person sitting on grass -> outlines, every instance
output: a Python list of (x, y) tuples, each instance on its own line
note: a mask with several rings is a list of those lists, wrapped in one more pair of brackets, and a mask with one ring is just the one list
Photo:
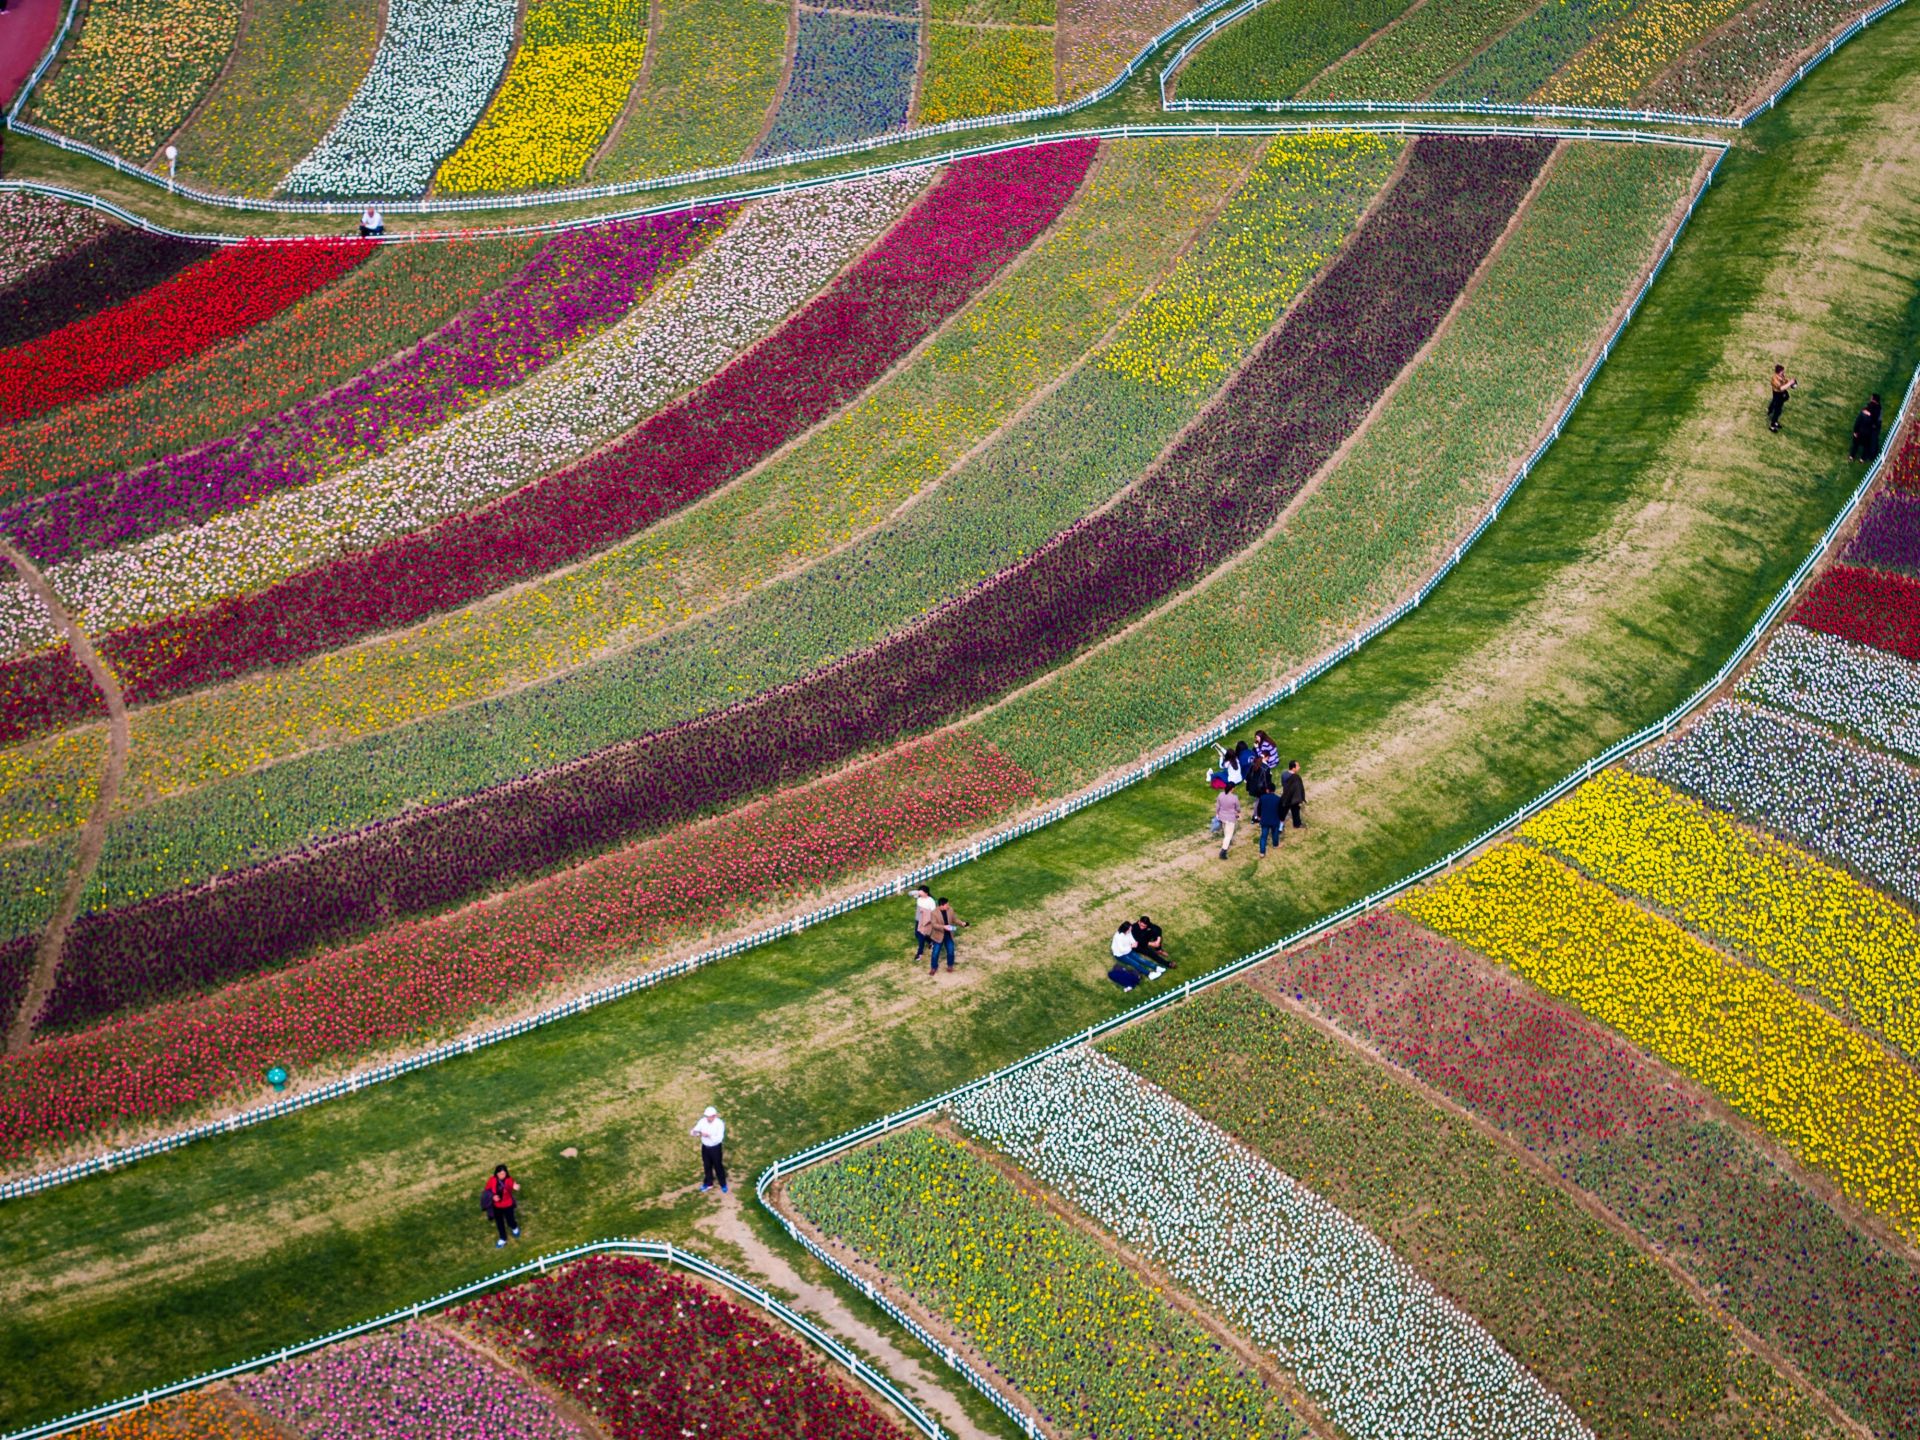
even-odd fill
[(1135, 953), (1162, 967), (1169, 967), (1174, 963), (1167, 956), (1163, 943), (1163, 931), (1144, 913), (1130, 928), (1135, 947)]
[(1109, 978), (1124, 990), (1130, 990), (1145, 980), (1151, 980), (1164, 972), (1149, 958), (1139, 953), (1131, 922), (1122, 922), (1113, 937), (1110, 948), (1114, 963), (1109, 972)]

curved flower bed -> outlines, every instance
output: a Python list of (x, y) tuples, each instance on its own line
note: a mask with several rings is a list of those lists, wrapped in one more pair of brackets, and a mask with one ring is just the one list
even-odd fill
[(450, 193), (514, 189), (557, 183), (578, 177), (626, 103), (642, 65), (648, 23), (647, 4), (639, 0), (534, 0), (527, 10), (522, 39), (499, 90), (471, 134), (441, 166), (435, 178), (436, 189)]
[[(361, 944), (195, 999), (181, 999), (71, 1036), (47, 1038), (0, 1063), (0, 1157), (27, 1154), (124, 1124), (157, 1119), (257, 1085), (269, 1064), (304, 1066), (442, 1034), (488, 1008), (624, 958), (638, 962), (651, 948), (758, 907), (797, 896), (982, 825), (1033, 797), (1035, 780), (987, 748), (961, 736), (902, 747), (811, 787), (743, 807), (708, 825), (632, 847), (471, 909), (395, 926)], [(133, 968), (117, 969), (121, 954), (105, 957), (83, 923), (70, 933), (52, 1012), (69, 1023), (254, 974), (260, 958), (243, 947), (222, 952), (149, 951)], [(34, 936), (0, 946), (17, 979), (13, 1003), (23, 994)]]
[[(781, 196), (747, 207), (719, 239), (646, 306), (524, 382), (474, 410), (337, 477), (272, 496), (250, 507), (129, 547), (59, 565), (48, 578), (91, 629), (117, 628), (204, 606), (226, 596), (263, 588), (305, 568), (418, 531), (532, 481), (628, 430), (658, 406), (711, 375), (820, 288), (892, 222), (925, 184), (926, 172), (899, 172), (881, 178)], [(52, 632), (19, 607), (0, 607), (0, 647), (52, 642)]]
[(727, 221), (729, 210), (699, 210), (572, 231), (556, 236), (509, 282), (414, 346), (316, 399), (292, 407), (248, 429), (126, 473), (107, 475), (14, 505), (0, 515), (0, 527), (42, 565), (141, 539), (168, 528), (200, 522), (392, 449), (536, 374), (576, 344), (620, 318), (667, 272), (703, 247)]
[(1538, 8), (1473, 58), (1462, 70), (1433, 93), (1437, 100), (1524, 103), (1608, 26), (1632, 9), (1635, 0), (1560, 0)]
[[(264, 667), (279, 665), (460, 605), (592, 553), (724, 483), (849, 400), (976, 292), (1060, 212), (1093, 159), (1093, 142), (1071, 142), (961, 162), (859, 263), (765, 341), (677, 405), (655, 415), (619, 443), (515, 493), (499, 504), (176, 621), (157, 622), (106, 637), (101, 645), (136, 703)], [(0, 727), (13, 738), (75, 713), (41, 703), (69, 693), (65, 658), (54, 652), (6, 667), (21, 687), (9, 700)]]
[(1905, 659), (1920, 661), (1920, 580), (1838, 564), (1824, 572), (1790, 616), (1795, 623), (1899, 655)]
[(69, 1432), (74, 1440), (286, 1440), (284, 1432), (236, 1402), (228, 1391), (216, 1388), (190, 1391)]
[(283, 188), (289, 194), (404, 196), (424, 192), (438, 164), (457, 147), (482, 114), (506, 66), (512, 45), (516, 10), (515, 0), (389, 0), (386, 28), (368, 74), (327, 135), (287, 176)]
[(723, 1436), (730, 1440), (896, 1440), (902, 1432), (862, 1391), (840, 1381), (814, 1353), (761, 1317), (689, 1280), (635, 1256), (593, 1256), (461, 1305), (448, 1315), (453, 1324), (472, 1331), (589, 1410), (613, 1440), (681, 1440), (690, 1436)]
[(1322, 1009), (1389, 1059), (1494, 1125), (1609, 1206), (1625, 1222), (1686, 1267), (1740, 1319), (1793, 1360), (1848, 1411), (1881, 1434), (1905, 1435), (1920, 1412), (1920, 1271), (1851, 1227), (1736, 1129), (1712, 1118), (1657, 1065), (1618, 1036), (1396, 913), (1377, 912), (1309, 947), (1282, 955), (1263, 971), (1276, 986)]
[(1629, 13), (1572, 60), (1535, 97), (1540, 104), (1627, 105), (1683, 53), (1743, 7), (1745, 0), (1641, 0)]
[(56, 64), (32, 94), (28, 117), (40, 124), (143, 163), (182, 122), (219, 71), (233, 47), (240, 26), (241, 0), (89, 0), (79, 30), (64, 46)]
[(919, 48), (918, 23), (884, 17), (801, 9), (791, 72), (772, 126), (757, 154), (772, 157), (881, 133), (906, 123)]
[(1261, 1378), (1245, 1369), (1208, 1333), (1087, 1236), (1058, 1218), (964, 1146), (916, 1128), (796, 1175), (787, 1188), (792, 1207), (830, 1238), (881, 1269), (914, 1300), (943, 1319), (1026, 1398), (1053, 1434), (1076, 1436), (1234, 1436), (1249, 1440), (1303, 1440), (1311, 1433)]
[(1782, 983), (1723, 956), (1667, 920), (1651, 915), (1524, 845), (1510, 841), (1430, 888), (1404, 897), (1397, 907), (1443, 934), (1481, 950), (1702, 1082), (1837, 1182), (1842, 1192), (1910, 1234), (1920, 1234), (1920, 1173), (1910, 1159), (1920, 1141), (1920, 1075)]
[(114, 389), (198, 353), (274, 315), (354, 268), (372, 252), (372, 240), (250, 241), (225, 248), (127, 302), (0, 354), (0, 424), (15, 423), (41, 412)]
[(1651, 905), (1708, 938), (1760, 964), (1875, 1032), (1911, 1059), (1920, 1058), (1920, 1017), (1911, 1009), (1911, 997), (1920, 990), (1920, 923), (1912, 913), (1869, 887), (1777, 840), (1749, 830), (1648, 777), (1610, 769), (1519, 829), (1519, 834), (1643, 905)]
[(1776, 632), (1751, 670), (1741, 679), (1737, 695), (1775, 707), (1793, 710), (1820, 722), (1863, 737), (1878, 746), (1920, 762), (1920, 663), (1790, 623)]
[(1784, 69), (1871, 6), (1861, 0), (1758, 0), (1690, 51), (1639, 96), (1638, 104), (1649, 109), (1723, 117), (1736, 117), (1747, 107), (1765, 97)]
[(1848, 565), (1903, 573), (1911, 577), (1920, 577), (1920, 496), (1885, 489), (1876, 495), (1842, 557)]
[(1528, 0), (1428, 0), (1407, 13), (1392, 30), (1353, 53), (1300, 92), (1302, 100), (1343, 100), (1416, 101), (1426, 96), (1434, 87), (1536, 7)]
[(550, 1401), (518, 1376), (439, 1333), (416, 1323), (289, 1361), (234, 1382), (234, 1388), (248, 1403), (302, 1440), (496, 1440), (582, 1440), (582, 1431), (556, 1413)]
[(116, 225), (76, 246), (64, 249), (0, 290), (0, 346), (21, 345), (120, 304), (168, 280), (214, 253), (209, 245)]
[(1171, 1275), (1285, 1363), (1343, 1434), (1386, 1440), (1546, 1440), (1592, 1436), (1566, 1405), (1380, 1239), (1313, 1192), (1105, 1055), (1078, 1049), (1029, 1067), (956, 1101), (954, 1117)]
[(1843, 865), (1911, 904), (1920, 904), (1920, 770), (1839, 741), (1817, 727), (1761, 708), (1722, 702), (1670, 742), (1629, 762), (1633, 769), (1698, 796), (1707, 803), (1784, 836), (1816, 854)]
[(864, 751), (934, 727), (1045, 670), (1252, 542), (1338, 445), (1439, 322), (1529, 186), (1550, 144), (1421, 139), (1402, 176), (1312, 292), (1287, 317), (1196, 428), (1121, 501), (924, 621), (802, 681), (546, 774), (409, 814), (342, 840), (99, 918), (137, 946), (246, 947), (267, 962), (363, 927), (377, 916), (415, 913), (643, 833), (679, 823), (742, 794), (796, 781)]
[(971, 117), (1013, 113), (1054, 103), (1054, 34), (1052, 29), (951, 24), (935, 21), (930, 24), (927, 71), (922, 81), (918, 122), (928, 126)]

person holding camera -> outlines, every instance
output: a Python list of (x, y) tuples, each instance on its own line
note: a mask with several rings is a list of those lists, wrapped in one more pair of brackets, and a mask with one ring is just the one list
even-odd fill
[(1797, 385), (1797, 380), (1787, 376), (1783, 365), (1775, 364), (1770, 382), (1771, 390), (1767, 413), (1770, 432), (1779, 432), (1781, 416), (1790, 393)]

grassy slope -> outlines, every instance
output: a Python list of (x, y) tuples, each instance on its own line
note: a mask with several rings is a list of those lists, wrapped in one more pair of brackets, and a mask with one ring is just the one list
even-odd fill
[[(1247, 844), (1224, 866), (1200, 849), (1206, 796), (1193, 775), (1164, 776), (945, 879), (967, 918), (962, 975), (931, 982), (908, 961), (906, 910), (873, 908), (643, 997), (297, 1118), (7, 1207), (11, 1264), (0, 1282), (0, 1420), (12, 1425), (265, 1347), (485, 1271), (495, 1262), (469, 1193), (496, 1156), (510, 1154), (529, 1181), (528, 1239), (543, 1245), (604, 1233), (690, 1234), (688, 1123), (709, 1098), (727, 1108), (740, 1170), (999, 1064), (1121, 1004), (1101, 977), (1098, 942), (1114, 910), (1152, 903), (1191, 974), (1407, 871), (1686, 694), (1757, 614), (1852, 483), (1841, 440), (1858, 393), (1898, 390), (1916, 355), (1920, 160), (1909, 119), (1920, 99), (1920, 10), (1903, 9), (1816, 74), (1729, 159), (1668, 272), (1559, 447), (1469, 559), (1420, 613), (1305, 694), (1268, 726), (1310, 760), (1314, 825), (1257, 881)], [(1757, 422), (1758, 381), (1775, 342), (1805, 378), (1784, 435), (1769, 438)]]

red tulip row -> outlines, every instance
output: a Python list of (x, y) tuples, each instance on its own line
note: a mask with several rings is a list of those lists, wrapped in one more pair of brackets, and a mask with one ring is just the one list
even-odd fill
[(740, 1440), (896, 1440), (902, 1433), (865, 1395), (838, 1380), (813, 1353), (760, 1316), (675, 1273), (635, 1256), (594, 1256), (462, 1305), (447, 1316), (592, 1412), (613, 1440), (680, 1440), (693, 1435)]
[(372, 252), (372, 241), (345, 239), (291, 242), (250, 241), (216, 250), (207, 258), (124, 303), (0, 353), (0, 423), (11, 423), (124, 385), (202, 351), (270, 317), (353, 268)]
[(117, 226), (29, 271), (0, 290), (0, 345), (17, 346), (128, 300), (174, 276), (212, 253), (212, 245)]
[(1265, 969), (1274, 987), (1320, 1008), (1392, 1061), (1497, 1127), (1604, 1203), (1663, 1252), (1675, 1258), (1742, 1320), (1781, 1349), (1880, 1434), (1905, 1434), (1920, 1411), (1920, 1268), (1900, 1261), (1842, 1220), (1729, 1125), (1719, 1122), (1629, 1042), (1404, 916), (1383, 911)]
[[(0, 1062), (0, 1156), (10, 1157), (127, 1122), (150, 1120), (251, 1085), (274, 1063), (301, 1066), (439, 1033), (484, 1009), (681, 932), (712, 925), (751, 906), (808, 890), (949, 834), (975, 829), (1037, 794), (1034, 779), (977, 740), (948, 735), (901, 748), (806, 789), (753, 804), (700, 828), (659, 838), (468, 910), (400, 925), (357, 945), (198, 999), (178, 1000), (75, 1035), (47, 1040)], [(154, 953), (145, 969), (119, 974), (71, 952), (52, 1002), (55, 1014), (68, 1018), (234, 979), (190, 952)]]
[(1920, 582), (1909, 577), (1837, 564), (1824, 573), (1792, 613), (1792, 622), (1920, 662)]
[[(738, 475), (854, 397), (978, 291), (1058, 216), (1086, 173), (1096, 147), (1089, 141), (1045, 146), (956, 163), (869, 253), (775, 332), (681, 401), (650, 417), (623, 440), (489, 506), (186, 616), (172, 617), (106, 635), (100, 644), (134, 702), (147, 702), (263, 668), (286, 665), (379, 631), (404, 626), (560, 567), (634, 533)], [(0, 742), (94, 713), (71, 702), (70, 660), (54, 650), (0, 667)]]

